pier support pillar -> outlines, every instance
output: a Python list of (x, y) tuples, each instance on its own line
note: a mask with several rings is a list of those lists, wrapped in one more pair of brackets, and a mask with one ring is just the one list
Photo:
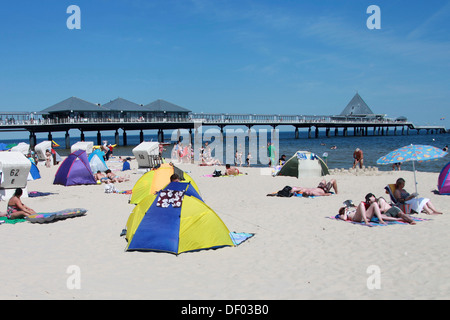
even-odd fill
[(119, 133), (117, 129), (116, 128), (115, 135), (115, 143), (117, 146), (120, 145), (119, 137)]
[(68, 131), (66, 131), (65, 136), (65, 141), (66, 149), (70, 149), (71, 145), (70, 147), (70, 136)]
[(316, 127), (315, 132), (315, 138), (318, 138), (319, 136), (319, 129), (320, 128)]
[(144, 135), (143, 130), (140, 130), (140, 142), (141, 144), (144, 140)]
[(394, 136), (398, 135), (397, 134), (397, 127), (394, 127)]
[(338, 136), (338, 127), (336, 127), (335, 130), (334, 136)]
[(164, 133), (162, 129), (159, 129), (158, 132), (158, 141), (162, 143), (163, 141), (164, 143)]
[(311, 138), (311, 127), (309, 127), (308, 132), (308, 139)]
[(299, 128), (297, 127), (295, 127), (295, 139), (299, 139)]
[(48, 134), (48, 141), (52, 141), (53, 140), (52, 135), (52, 134), (50, 131)]
[(30, 148), (34, 149), (34, 148), (36, 145), (36, 136), (34, 132), (30, 132), (29, 139)]
[(97, 145), (102, 145), (101, 134), (100, 129), (97, 133)]
[(123, 132), (123, 146), (127, 146), (127, 134), (125, 130)]
[(327, 127), (326, 130), (326, 137), (329, 137), (330, 132), (330, 128)]
[(83, 131), (81, 131), (80, 138), (81, 141), (85, 141), (85, 136)]
[(343, 136), (346, 137), (347, 135), (348, 128), (346, 127), (344, 127), (343, 132)]

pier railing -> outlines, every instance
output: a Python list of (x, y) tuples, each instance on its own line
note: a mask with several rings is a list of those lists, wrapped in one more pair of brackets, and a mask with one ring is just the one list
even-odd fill
[(269, 123), (292, 124), (292, 125), (304, 123), (343, 123), (390, 124), (394, 124), (403, 125), (410, 122), (396, 120), (389, 118), (355, 117), (329, 116), (288, 115), (270, 115), (242, 114), (232, 114), (192, 113), (187, 117), (138, 117), (116, 118), (107, 118), (99, 117), (85, 118), (81, 117), (77, 118), (54, 118), (50, 119), (38, 118), (8, 119), (0, 120), (0, 126), (35, 125), (67, 124), (108, 123), (140, 123), (145, 122), (149, 123), (182, 122), (201, 122), (205, 124), (259, 124), (263, 125)]

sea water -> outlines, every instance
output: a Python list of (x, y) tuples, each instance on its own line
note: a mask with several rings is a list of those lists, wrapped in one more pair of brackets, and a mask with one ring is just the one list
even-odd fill
[[(278, 131), (279, 140), (276, 150), (277, 159), (284, 154), (288, 160), (298, 150), (314, 152), (324, 160), (330, 169), (339, 168), (351, 168), (353, 163), (353, 152), (359, 147), (364, 153), (364, 166), (378, 167), (380, 171), (392, 170), (392, 165), (377, 165), (376, 161), (381, 157), (396, 149), (412, 144), (425, 145), (430, 145), (441, 149), (450, 144), (450, 134), (428, 134), (423, 130), (419, 134), (413, 129), (409, 135), (393, 134), (382, 136), (378, 135), (354, 136), (350, 129), (347, 137), (330, 135), (330, 137), (326, 137), (324, 132), (319, 134), (318, 138), (308, 138), (307, 133), (300, 131), (300, 135), (297, 140), (293, 131)], [(225, 137), (223, 148), (223, 158), (219, 159), (223, 164), (225, 159), (234, 159), (235, 150), (242, 152), (242, 160), (245, 161), (249, 148), (248, 137), (245, 141), (245, 147), (235, 138), (231, 141)], [(113, 156), (133, 156), (132, 149), (140, 143), (140, 138), (139, 134), (134, 135), (127, 131), (127, 146), (120, 145), (114, 148)], [(450, 160), (448, 155), (443, 158), (419, 163), (415, 163), (416, 171), (439, 172)], [(171, 141), (172, 131), (165, 130), (165, 141), (172, 144), (166, 146), (162, 156), (169, 159), (175, 141)], [(61, 146), (55, 149), (62, 156), (70, 155), (70, 149), (65, 149), (65, 137), (56, 137), (52, 139)], [(266, 139), (261, 139), (262, 143), (256, 147), (259, 153), (267, 153), (266, 142), (271, 140), (270, 129)], [(157, 141), (157, 134), (145, 133), (144, 141)], [(19, 140), (14, 139), (0, 140), (6, 144), (24, 142), (29, 142), (24, 139)], [(401, 165), (401, 170), (413, 170), (412, 162), (406, 162)], [(85, 141), (93, 141), (95, 146), (97, 141), (96, 134), (91, 136), (85, 133)], [(113, 145), (115, 140), (114, 136), (102, 135), (102, 141), (106, 140)], [(80, 140), (80, 136), (71, 133), (70, 146)], [(254, 161), (258, 159), (257, 155), (251, 154)], [(38, 137), (37, 143), (47, 139)], [(260, 162), (251, 166), (263, 166)], [(224, 154), (231, 149), (232, 155)], [(121, 135), (119, 143), (123, 142)], [(193, 152), (199, 153), (198, 149)], [(203, 143), (209, 140), (202, 140)]]

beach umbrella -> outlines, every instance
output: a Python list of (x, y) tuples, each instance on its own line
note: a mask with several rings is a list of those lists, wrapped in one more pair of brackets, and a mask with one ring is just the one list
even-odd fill
[(415, 190), (417, 194), (417, 186), (415, 165), (415, 161), (419, 162), (433, 160), (441, 158), (448, 154), (448, 153), (438, 148), (432, 146), (426, 145), (414, 145), (412, 144), (395, 150), (391, 152), (386, 155), (381, 157), (377, 160), (377, 164), (384, 164), (401, 163), (409, 161), (412, 161), (413, 165), (415, 184)]

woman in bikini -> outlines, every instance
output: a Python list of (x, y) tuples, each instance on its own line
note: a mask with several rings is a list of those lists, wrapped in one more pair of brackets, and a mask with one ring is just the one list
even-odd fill
[(339, 210), (338, 218), (343, 220), (347, 220), (364, 223), (366, 224), (370, 223), (371, 218), (375, 215), (379, 219), (379, 223), (386, 224), (383, 218), (377, 203), (375, 202), (369, 204), (362, 202), (356, 207), (341, 207)]
[(10, 219), (16, 219), (25, 217), (32, 214), (33, 214), (37, 213), (32, 209), (28, 207), (21, 202), (20, 198), (23, 192), (21, 188), (17, 188), (15, 191), (14, 195), (12, 196), (8, 202), (7, 207), (7, 212), (5, 216)]
[(113, 182), (122, 182), (127, 181), (130, 179), (127, 177), (120, 177), (112, 173), (110, 169), (108, 169), (105, 171), (107, 178), (108, 178)]

